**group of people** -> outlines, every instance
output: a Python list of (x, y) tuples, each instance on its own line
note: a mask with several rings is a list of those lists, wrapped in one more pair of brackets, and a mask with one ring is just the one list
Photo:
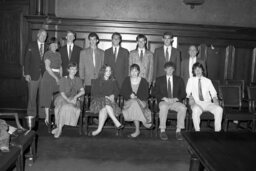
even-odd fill
[[(214, 115), (215, 121), (215, 131), (221, 131), (222, 109), (218, 103), (217, 94), (211, 81), (205, 77), (205, 62), (197, 58), (198, 51), (195, 45), (191, 45), (188, 50), (189, 58), (181, 59), (180, 52), (176, 48), (172, 47), (173, 37), (172, 33), (168, 32), (164, 33), (162, 38), (164, 45), (156, 49), (154, 54), (147, 49), (147, 37), (143, 34), (139, 34), (136, 38), (137, 44), (137, 48), (130, 52), (121, 46), (122, 38), (121, 34), (116, 32), (112, 34), (112, 47), (104, 51), (97, 46), (100, 40), (97, 34), (93, 32), (88, 35), (89, 44), (88, 48), (82, 49), (74, 44), (75, 37), (75, 33), (71, 31), (67, 31), (66, 40), (66, 44), (58, 49), (58, 43), (56, 38), (50, 38), (47, 46), (45, 42), (47, 35), (46, 30), (42, 29), (38, 31), (37, 40), (29, 44), (26, 53), (24, 63), (24, 74), (29, 86), (29, 97), (27, 115), (37, 115), (37, 109), (36, 97), (39, 88), (39, 107), (44, 108), (45, 118), (45, 123), (49, 125), (49, 110), (55, 91), (60, 93), (54, 100), (55, 108), (55, 121), (57, 126), (52, 132), (56, 138), (60, 137), (63, 125), (76, 125), (80, 112), (80, 103), (79, 98), (85, 94), (91, 94), (92, 100), (90, 106), (91, 111), (99, 116), (98, 128), (90, 133), (91, 136), (96, 136), (101, 132), (107, 118), (110, 117), (118, 130), (124, 127), (117, 118), (118, 115), (123, 114), (125, 121), (133, 121), (135, 126), (135, 132), (129, 135), (130, 138), (135, 138), (139, 136), (140, 132), (140, 121), (147, 129), (153, 129), (154, 127), (147, 101), (149, 96), (149, 92), (152, 92), (152, 96), (156, 97), (159, 105), (160, 131), (160, 140), (167, 140), (169, 136), (165, 133), (168, 110), (173, 110), (177, 112), (177, 121), (176, 138), (182, 141), (181, 131), (184, 127), (184, 121), (186, 116), (187, 108), (183, 101), (187, 97), (192, 110), (192, 116), (195, 130), (200, 132), (200, 116), (203, 111), (209, 111)], [(120, 94), (125, 100), (122, 109), (116, 104), (115, 99)]]

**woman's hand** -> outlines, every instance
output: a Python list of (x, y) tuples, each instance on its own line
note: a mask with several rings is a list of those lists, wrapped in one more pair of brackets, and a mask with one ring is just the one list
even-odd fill
[(112, 102), (114, 102), (114, 95), (109, 95), (111, 96), (104, 96), (107, 98)]

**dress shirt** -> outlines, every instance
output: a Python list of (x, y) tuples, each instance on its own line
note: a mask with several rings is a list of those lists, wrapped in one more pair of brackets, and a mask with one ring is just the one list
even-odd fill
[[(115, 56), (115, 61), (117, 58), (119, 50), (119, 46), (113, 46), (113, 53)], [(115, 47), (116, 49), (116, 55), (115, 52)]]
[(138, 48), (138, 51), (139, 57), (142, 50), (143, 54), (142, 56), (144, 56), (146, 50), (144, 49), (146, 48)]
[[(205, 102), (211, 102), (211, 100), (213, 97), (217, 97), (217, 93), (210, 79), (207, 78), (202, 76), (201, 78), (201, 82), (202, 94)], [(200, 101), (199, 98), (198, 85), (199, 77), (192, 77), (190, 78), (189, 78), (186, 89), (187, 97), (189, 97), (192, 93), (192, 95), (195, 100), (196, 101)]]
[(74, 44), (72, 43), (68, 44), (67, 43), (67, 47), (68, 57), (70, 55), (69, 53), (69, 49), (71, 45), (71, 51), (72, 53)]
[(167, 82), (166, 80), (167, 86), (167, 91), (168, 89), (168, 83), (170, 77), (171, 90), (172, 93), (171, 93), (173, 96), (173, 76), (170, 76), (166, 75), (166, 78)]
[(42, 52), (44, 52), (44, 43), (42, 43), (38, 41), (37, 42), (39, 51), (41, 54), (40, 49), (41, 43), (42, 45)]
[(168, 62), (170, 59), (171, 54), (172, 46), (165, 46), (164, 44), (164, 55), (166, 55), (166, 50), (168, 47), (168, 52), (169, 56), (168, 57)]
[(193, 65), (196, 63), (196, 57), (189, 57), (189, 77), (193, 77), (192, 69)]

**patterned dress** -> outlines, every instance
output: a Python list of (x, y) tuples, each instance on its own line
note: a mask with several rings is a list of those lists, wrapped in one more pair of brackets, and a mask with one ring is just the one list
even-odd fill
[[(58, 95), (54, 102), (55, 108), (55, 112), (56, 124), (59, 125), (59, 124), (64, 125), (76, 126), (77, 124), (80, 113), (80, 104), (79, 100), (75, 105), (68, 102), (60, 95)], [(80, 78), (76, 77), (74, 79), (70, 79), (67, 75), (60, 80), (60, 92), (66, 93), (65, 94), (66, 96), (71, 99), (79, 92), (81, 88), (83, 88), (82, 82)]]
[[(42, 79), (40, 85), (40, 107), (45, 107), (49, 108), (52, 100), (52, 95), (53, 93), (58, 91), (59, 90), (59, 86), (57, 84), (55, 79), (46, 71), (45, 71)], [(62, 61), (61, 62), (61, 57), (59, 52), (55, 52), (55, 53), (51, 51), (47, 51), (44, 56), (44, 62), (47, 58), (50, 62), (50, 68), (53, 69), (60, 69)], [(58, 72), (53, 72), (56, 76), (60, 78), (60, 73)]]
[(93, 113), (98, 114), (100, 110), (104, 108), (107, 105), (111, 106), (113, 109), (115, 115), (118, 116), (120, 115), (121, 111), (120, 107), (114, 102), (113, 102), (107, 98), (106, 97), (106, 96), (115, 95), (115, 98), (119, 93), (117, 83), (117, 81), (115, 80), (105, 80), (95, 79), (97, 80), (92, 80), (92, 101), (90, 107), (90, 109)]

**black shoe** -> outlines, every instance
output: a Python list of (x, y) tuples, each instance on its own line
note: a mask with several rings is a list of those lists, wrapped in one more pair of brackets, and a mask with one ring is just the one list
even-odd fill
[(168, 140), (168, 136), (167, 136), (166, 132), (160, 132), (160, 136), (159, 134), (161, 140), (165, 140), (164, 141)]
[(124, 128), (124, 124), (123, 126), (122, 124), (118, 127), (115, 128), (119, 130)]
[(176, 132), (176, 139), (180, 141), (184, 139), (183, 138), (181, 132)]
[(148, 128), (145, 129), (153, 130), (155, 127), (155, 125), (154, 124), (150, 124), (152, 125)]

